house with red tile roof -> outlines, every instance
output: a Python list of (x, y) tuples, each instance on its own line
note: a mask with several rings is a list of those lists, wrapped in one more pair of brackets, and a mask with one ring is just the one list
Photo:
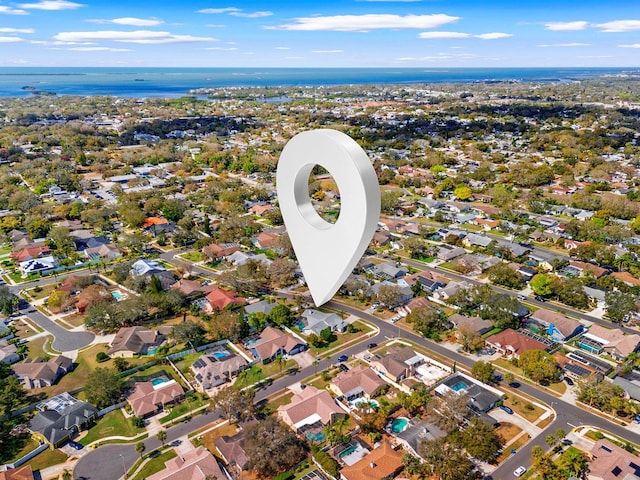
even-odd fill
[(376, 396), (382, 392), (388, 384), (370, 368), (366, 366), (361, 365), (344, 372), (340, 372), (333, 380), (329, 386), (330, 390), (338, 396), (343, 396), (347, 402), (352, 401), (362, 398), (368, 400)]
[(240, 246), (236, 243), (232, 243), (218, 244), (213, 243), (203, 247), (202, 252), (205, 257), (211, 261), (217, 261), (222, 259), (240, 250)]
[(34, 476), (30, 465), (27, 464), (21, 467), (8, 469), (0, 472), (0, 480), (34, 480)]
[(500, 220), (489, 219), (478, 217), (476, 217), (474, 221), (470, 222), (482, 227), (485, 231), (489, 231), (496, 228), (500, 225)]
[(260, 232), (255, 238), (253, 242), (256, 247), (264, 249), (270, 248), (277, 244), (278, 237), (279, 236), (271, 233)]
[(231, 305), (242, 305), (246, 304), (246, 300), (243, 298), (238, 296), (235, 292), (231, 292), (221, 288), (217, 288), (206, 295), (207, 303), (204, 304), (203, 310), (208, 313), (215, 311), (220, 311)]
[(614, 272), (610, 275), (612, 276), (623, 282), (629, 286), (640, 286), (640, 279), (637, 278), (632, 275), (628, 272)]
[(627, 451), (613, 443), (607, 439), (601, 439), (596, 442), (589, 452), (591, 459), (589, 463), (589, 479), (596, 480), (615, 480), (639, 478), (640, 472), (640, 458), (636, 455)]
[(599, 278), (609, 273), (609, 270), (590, 263), (578, 261), (570, 261), (569, 265), (575, 269), (583, 276), (588, 274), (592, 274), (595, 278)]
[(226, 476), (220, 467), (215, 457), (204, 446), (200, 446), (195, 449), (171, 459), (165, 462), (165, 469), (154, 474), (148, 476), (146, 480), (205, 480), (214, 478), (221, 479), (226, 479)]
[(485, 342), (488, 347), (493, 348), (502, 355), (511, 358), (517, 358), (526, 351), (531, 350), (545, 350), (548, 345), (525, 335), (513, 329), (506, 329), (506, 330), (490, 336), (485, 339)]
[(297, 433), (302, 432), (310, 428), (318, 427), (322, 427), (328, 424), (332, 424), (340, 418), (346, 417), (347, 413), (341, 408), (336, 403), (329, 393), (325, 390), (320, 390), (312, 386), (309, 386), (294, 395), (289, 404), (278, 407), (278, 417)]
[(145, 230), (154, 226), (168, 224), (169, 222), (166, 218), (154, 217), (147, 217), (141, 228)]
[(136, 382), (132, 391), (127, 397), (126, 400), (132, 408), (136, 416), (141, 417), (152, 415), (164, 409), (166, 405), (176, 403), (184, 398), (184, 389), (179, 383), (172, 379), (155, 385), (151, 381), (143, 382)]
[(38, 258), (40, 258), (47, 255), (50, 251), (48, 245), (42, 245), (40, 246), (31, 246), (11, 253), (10, 257), (19, 263)]
[(388, 441), (384, 440), (381, 445), (352, 465), (343, 467), (340, 473), (340, 480), (385, 480), (394, 478), (400, 472), (404, 466), (402, 460), (403, 452), (399, 450), (395, 450)]
[(272, 205), (261, 205), (257, 204), (249, 208), (249, 212), (253, 214), (258, 216), (262, 216), (265, 212), (274, 208), (274, 206)]

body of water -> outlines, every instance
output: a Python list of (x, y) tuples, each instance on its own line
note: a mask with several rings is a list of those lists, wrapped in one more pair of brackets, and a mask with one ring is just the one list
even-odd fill
[(640, 69), (606, 68), (453, 68), (443, 69), (407, 68), (346, 68), (324, 69), (302, 68), (243, 69), (221, 68), (109, 68), (52, 67), (44, 68), (0, 67), (0, 96), (29, 96), (37, 92), (84, 96), (105, 95), (140, 98), (147, 97), (159, 97), (174, 98), (187, 95), (190, 90), (201, 88), (235, 87), (322, 86), (372, 84), (401, 84), (458, 82), (525, 81), (546, 82), (569, 81), (608, 75), (640, 75)]

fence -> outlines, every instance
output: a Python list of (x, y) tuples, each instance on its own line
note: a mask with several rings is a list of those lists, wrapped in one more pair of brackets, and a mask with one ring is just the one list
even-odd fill
[(42, 442), (37, 448), (26, 454), (22, 457), (11, 464), (7, 464), (0, 466), (0, 471), (10, 469), (16, 468), (22, 465), (32, 458), (34, 457), (43, 451), (49, 448), (48, 444)]

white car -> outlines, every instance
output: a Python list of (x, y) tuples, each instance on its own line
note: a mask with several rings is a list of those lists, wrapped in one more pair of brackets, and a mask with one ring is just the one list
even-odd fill
[(513, 472), (516, 477), (520, 477), (521, 476), (525, 473), (527, 469), (523, 466), (520, 466)]

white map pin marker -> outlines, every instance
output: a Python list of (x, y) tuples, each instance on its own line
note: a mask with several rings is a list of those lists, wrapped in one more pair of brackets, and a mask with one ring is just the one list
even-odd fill
[[(298, 261), (315, 304), (319, 306), (329, 301), (344, 282), (358, 262), (375, 232), (380, 212), (380, 190), (376, 174), (364, 150), (349, 136), (338, 131), (329, 129), (321, 129), (299, 133), (287, 143), (280, 157), (277, 169), (277, 194), (282, 215)], [(318, 215), (311, 202), (309, 195), (309, 175), (316, 164), (324, 167), (333, 177), (340, 191), (341, 205), (339, 217), (335, 224), (328, 223)]]

